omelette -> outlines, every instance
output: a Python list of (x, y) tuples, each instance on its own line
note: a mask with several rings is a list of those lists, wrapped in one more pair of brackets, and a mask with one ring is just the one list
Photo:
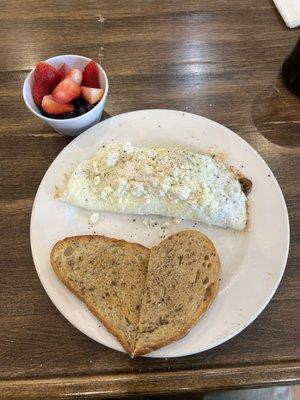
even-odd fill
[(238, 230), (243, 230), (246, 226), (248, 216), (247, 211), (247, 200), (237, 176), (220, 160), (212, 155), (195, 153), (179, 148), (170, 149), (158, 146), (149, 148), (135, 147), (128, 143), (111, 143), (102, 146), (90, 159), (81, 161), (68, 180), (60, 198), (67, 203), (93, 211), (105, 211), (129, 214), (158, 215), (175, 218), (190, 219), (206, 224)]

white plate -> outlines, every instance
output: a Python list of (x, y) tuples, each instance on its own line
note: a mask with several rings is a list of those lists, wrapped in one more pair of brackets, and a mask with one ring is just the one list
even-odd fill
[[(287, 259), (289, 244), (289, 224), (287, 210), (282, 193), (276, 180), (268, 166), (253, 148), (237, 135), (222, 125), (202, 117), (184, 112), (165, 110), (144, 110), (120, 115), (101, 122), (76, 138), (61, 152), (48, 169), (38, 189), (33, 208), (31, 222), (31, 244), (34, 262), (40, 279), (48, 295), (59, 310), (72, 324), (89, 337), (115, 350), (124, 351), (119, 343), (96, 319), (87, 309), (58, 279), (52, 270), (49, 260), (50, 250), (57, 241), (71, 235), (89, 234), (93, 232), (140, 243), (149, 247), (161, 241), (159, 225), (168, 218), (156, 218), (158, 222), (158, 229), (147, 229), (142, 223), (143, 217), (137, 215), (133, 223), (133, 216), (103, 213), (106, 217), (91, 228), (88, 223), (90, 212), (71, 206), (53, 198), (53, 187), (63, 185), (64, 173), (69, 174), (80, 161), (88, 158), (104, 143), (113, 140), (122, 142), (130, 141), (135, 145), (163, 144), (183, 146), (194, 151), (204, 151), (211, 147), (228, 155), (228, 161), (253, 181), (253, 189), (249, 196), (249, 208), (250, 218), (246, 232), (238, 232), (200, 225), (196, 227), (213, 240), (220, 256), (221, 264), (221, 279), (217, 298), (207, 313), (197, 324), (186, 337), (150, 354), (153, 357), (174, 357), (192, 354), (209, 349), (226, 341), (240, 332), (258, 316), (273, 296), (283, 274)], [(186, 228), (194, 228), (192, 222), (186, 221), (176, 225), (172, 223), (167, 232), (171, 234)]]

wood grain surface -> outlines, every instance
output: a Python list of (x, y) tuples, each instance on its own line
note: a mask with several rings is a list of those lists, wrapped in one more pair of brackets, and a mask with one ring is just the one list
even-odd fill
[[(300, 378), (299, 268), (300, 256), (299, 202), (300, 188), (300, 99), (287, 91), (281, 82), (280, 65), (295, 43), (300, 31), (286, 28), (271, 0), (256, 0), (116, 1), (28, 1), (2, 0), (0, 20), (0, 155), (1, 171), (0, 218), (1, 222), (0, 283), (0, 399), (17, 399), (110, 398), (133, 394), (182, 393), (211, 389), (252, 387), (299, 382)], [(27, 110), (22, 99), (22, 83), (36, 62), (57, 54), (81, 54), (100, 61), (109, 76), (110, 90), (106, 110), (111, 116), (133, 110), (151, 108), (167, 108), (187, 111), (207, 117), (227, 126), (249, 142), (263, 157), (276, 175), (287, 202), (291, 225), (291, 247), (286, 272), (274, 297), (262, 314), (242, 333), (217, 348), (192, 356), (173, 359), (158, 359), (140, 358), (132, 360), (127, 356), (100, 345), (77, 331), (56, 309), (47, 296), (37, 277), (31, 256), (29, 230), (31, 208), (38, 185), (51, 162), (70, 140), (57, 134)]]

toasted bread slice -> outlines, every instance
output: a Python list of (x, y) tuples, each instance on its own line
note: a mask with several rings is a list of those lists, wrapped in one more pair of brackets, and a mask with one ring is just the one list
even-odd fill
[(186, 230), (173, 235), (164, 240), (157, 246), (151, 249), (147, 276), (140, 315), (139, 330), (133, 356), (142, 355), (168, 344), (173, 341), (178, 339), (187, 334), (191, 328), (207, 310), (216, 295), (219, 272), (219, 259), (213, 243), (204, 235), (197, 231), (191, 230)]
[(137, 331), (150, 251), (149, 249), (140, 245), (120, 240), (113, 239), (102, 236), (75, 236), (63, 240), (55, 244), (51, 253), (51, 264), (56, 274), (69, 289), (86, 304), (90, 310), (119, 341), (127, 352), (132, 355), (135, 346)]

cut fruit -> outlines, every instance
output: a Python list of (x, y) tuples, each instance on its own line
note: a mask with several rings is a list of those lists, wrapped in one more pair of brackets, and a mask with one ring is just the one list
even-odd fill
[(100, 88), (99, 77), (99, 72), (97, 63), (94, 61), (92, 61), (88, 63), (84, 69), (82, 76), (82, 83), (81, 81), (82, 86), (93, 88)]
[(81, 92), (81, 89), (79, 85), (74, 82), (71, 78), (66, 78), (58, 84), (53, 91), (52, 95), (53, 95), (54, 100), (58, 102), (59, 103), (67, 103), (80, 96)]
[(62, 114), (70, 112), (74, 110), (74, 106), (70, 103), (64, 103), (66, 104), (59, 103), (55, 101), (52, 95), (46, 95), (45, 97), (44, 95), (42, 102), (42, 106), (43, 110), (49, 114), (57, 115), (58, 114)]
[(71, 69), (66, 73), (66, 77), (68, 77), (72, 79), (76, 84), (80, 85), (82, 81), (82, 72), (78, 69)]
[(66, 70), (65, 63), (63, 63), (60, 68), (57, 69), (57, 71), (59, 75), (59, 82), (63, 80), (64, 79), (66, 74)]
[(81, 86), (82, 95), (83, 97), (87, 102), (87, 103), (91, 105), (96, 103), (100, 101), (103, 96), (104, 92), (104, 90), (103, 89), (99, 89)]
[(33, 98), (36, 105), (39, 106), (41, 105), (43, 97), (52, 93), (52, 92), (55, 87), (59, 82), (61, 78), (60, 72), (55, 68), (49, 64), (45, 62), (39, 62), (36, 66), (34, 72), (34, 78), (32, 92)]
[(36, 105), (39, 106), (41, 105), (43, 97), (47, 94), (48, 94), (48, 91), (46, 87), (42, 85), (38, 84), (38, 82), (34, 81), (33, 83), (32, 92), (33, 98)]

